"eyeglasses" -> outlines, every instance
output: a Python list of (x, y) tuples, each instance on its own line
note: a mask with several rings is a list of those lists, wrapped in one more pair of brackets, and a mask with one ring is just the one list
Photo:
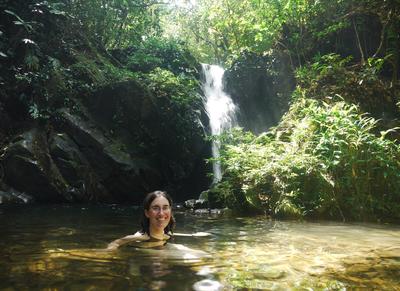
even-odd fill
[(161, 207), (159, 206), (153, 206), (149, 208), (154, 212), (160, 213), (162, 209), (163, 212), (169, 212), (171, 210), (171, 206), (167, 205), (165, 205)]

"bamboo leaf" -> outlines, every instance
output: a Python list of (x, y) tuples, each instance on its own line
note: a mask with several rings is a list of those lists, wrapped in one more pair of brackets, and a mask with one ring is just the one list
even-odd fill
[(15, 13), (12, 11), (8, 10), (4, 10), (4, 12), (11, 15), (15, 17), (19, 20), (20, 23), (24, 23), (26, 22)]

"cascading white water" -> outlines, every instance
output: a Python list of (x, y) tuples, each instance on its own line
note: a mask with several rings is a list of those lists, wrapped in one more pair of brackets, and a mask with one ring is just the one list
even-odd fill
[[(224, 71), (224, 69), (216, 65), (202, 64), (205, 79), (203, 84), (204, 100), (205, 108), (209, 117), (211, 132), (212, 135), (219, 135), (225, 131), (237, 125), (237, 119), (236, 117), (237, 107), (233, 102), (229, 95), (224, 92), (222, 82)], [(222, 177), (221, 165), (217, 159), (213, 162), (214, 183), (219, 181)], [(212, 154), (215, 159), (219, 158), (220, 145), (218, 141), (213, 141), (212, 146)]]

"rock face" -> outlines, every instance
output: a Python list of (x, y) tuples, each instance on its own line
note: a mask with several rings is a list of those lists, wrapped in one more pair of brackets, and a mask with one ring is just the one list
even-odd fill
[[(176, 142), (176, 126), (163, 115), (153, 97), (135, 82), (130, 81), (105, 87), (96, 92), (83, 102), (76, 101), (76, 113), (64, 108), (60, 110), (44, 125), (36, 124), (14, 138), (0, 153), (0, 190), (4, 190), (0, 203), (13, 202), (28, 202), (33, 200), (40, 203), (79, 202), (128, 203), (140, 204), (147, 192), (162, 189), (168, 190), (175, 200), (180, 201), (196, 197), (210, 185), (206, 174), (208, 170), (205, 161), (209, 154), (209, 145), (201, 134), (188, 133), (186, 145), (182, 145)], [(33, 199), (20, 199), (10, 191), (11, 187)]]
[(224, 85), (227, 91), (238, 106), (240, 110), (238, 118), (240, 126), (255, 133), (260, 133), (277, 124), (283, 114), (287, 111), (289, 99), (295, 85), (293, 73), (285, 59), (274, 56), (261, 56), (249, 53), (245, 53), (225, 72), (224, 79)]
[(3, 204), (25, 204), (33, 202), (33, 201), (32, 197), (23, 193), (10, 189), (11, 190), (6, 192), (4, 191), (0, 191), (0, 205)]
[(53, 138), (52, 147), (52, 152), (61, 171), (71, 185), (78, 187), (81, 183), (81, 188), (86, 190), (86, 199), (107, 202), (128, 202), (141, 203), (137, 197), (155, 188), (158, 188), (162, 186), (160, 175), (157, 170), (150, 167), (146, 158), (135, 157), (129, 154), (124, 148), (124, 144), (116, 142), (117, 140), (106, 136), (99, 130), (91, 120), (84, 121), (80, 118), (71, 114), (66, 111), (60, 112), (60, 117), (56, 125), (57, 130), (65, 133), (59, 134)]
[(22, 134), (15, 138), (6, 149), (2, 157), (2, 163), (4, 170), (4, 179), (5, 183), (22, 192), (28, 193), (32, 193), (36, 200), (40, 202), (65, 202), (74, 200), (67, 190), (67, 185), (49, 155), (45, 132), (38, 128), (35, 128)]

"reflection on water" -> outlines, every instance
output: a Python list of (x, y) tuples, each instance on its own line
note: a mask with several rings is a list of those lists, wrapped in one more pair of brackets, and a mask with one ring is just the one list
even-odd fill
[[(216, 263), (216, 272), (222, 274), (221, 278), (225, 284), (245, 288), (273, 289), (277, 288), (290, 289), (305, 287), (328, 286), (332, 283), (337, 289), (341, 286), (373, 287), (391, 290), (400, 287), (400, 229), (370, 225), (358, 225), (326, 223), (272, 222), (254, 219), (248, 219), (236, 224), (232, 232), (228, 233), (225, 242), (219, 243), (221, 249), (218, 258), (222, 261)], [(369, 271), (367, 272), (357, 272), (356, 269)], [(219, 230), (223, 233), (223, 225)]]
[(0, 230), (2, 237), (0, 244), (0, 289), (17, 290), (35, 289), (108, 290), (215, 290), (259, 289), (280, 290), (341, 290), (356, 288), (387, 290), (400, 290), (400, 226), (364, 224), (285, 222), (270, 221), (263, 217), (243, 218), (196, 216), (186, 213), (176, 213), (177, 231), (182, 232), (208, 231), (212, 233), (212, 237), (179, 237), (163, 246), (146, 248), (130, 245), (113, 252), (103, 250), (109, 242), (118, 237), (135, 232), (139, 227), (139, 211), (133, 207), (105, 206), (80, 207), (76, 206), (21, 206), (10, 208), (0, 208)]

